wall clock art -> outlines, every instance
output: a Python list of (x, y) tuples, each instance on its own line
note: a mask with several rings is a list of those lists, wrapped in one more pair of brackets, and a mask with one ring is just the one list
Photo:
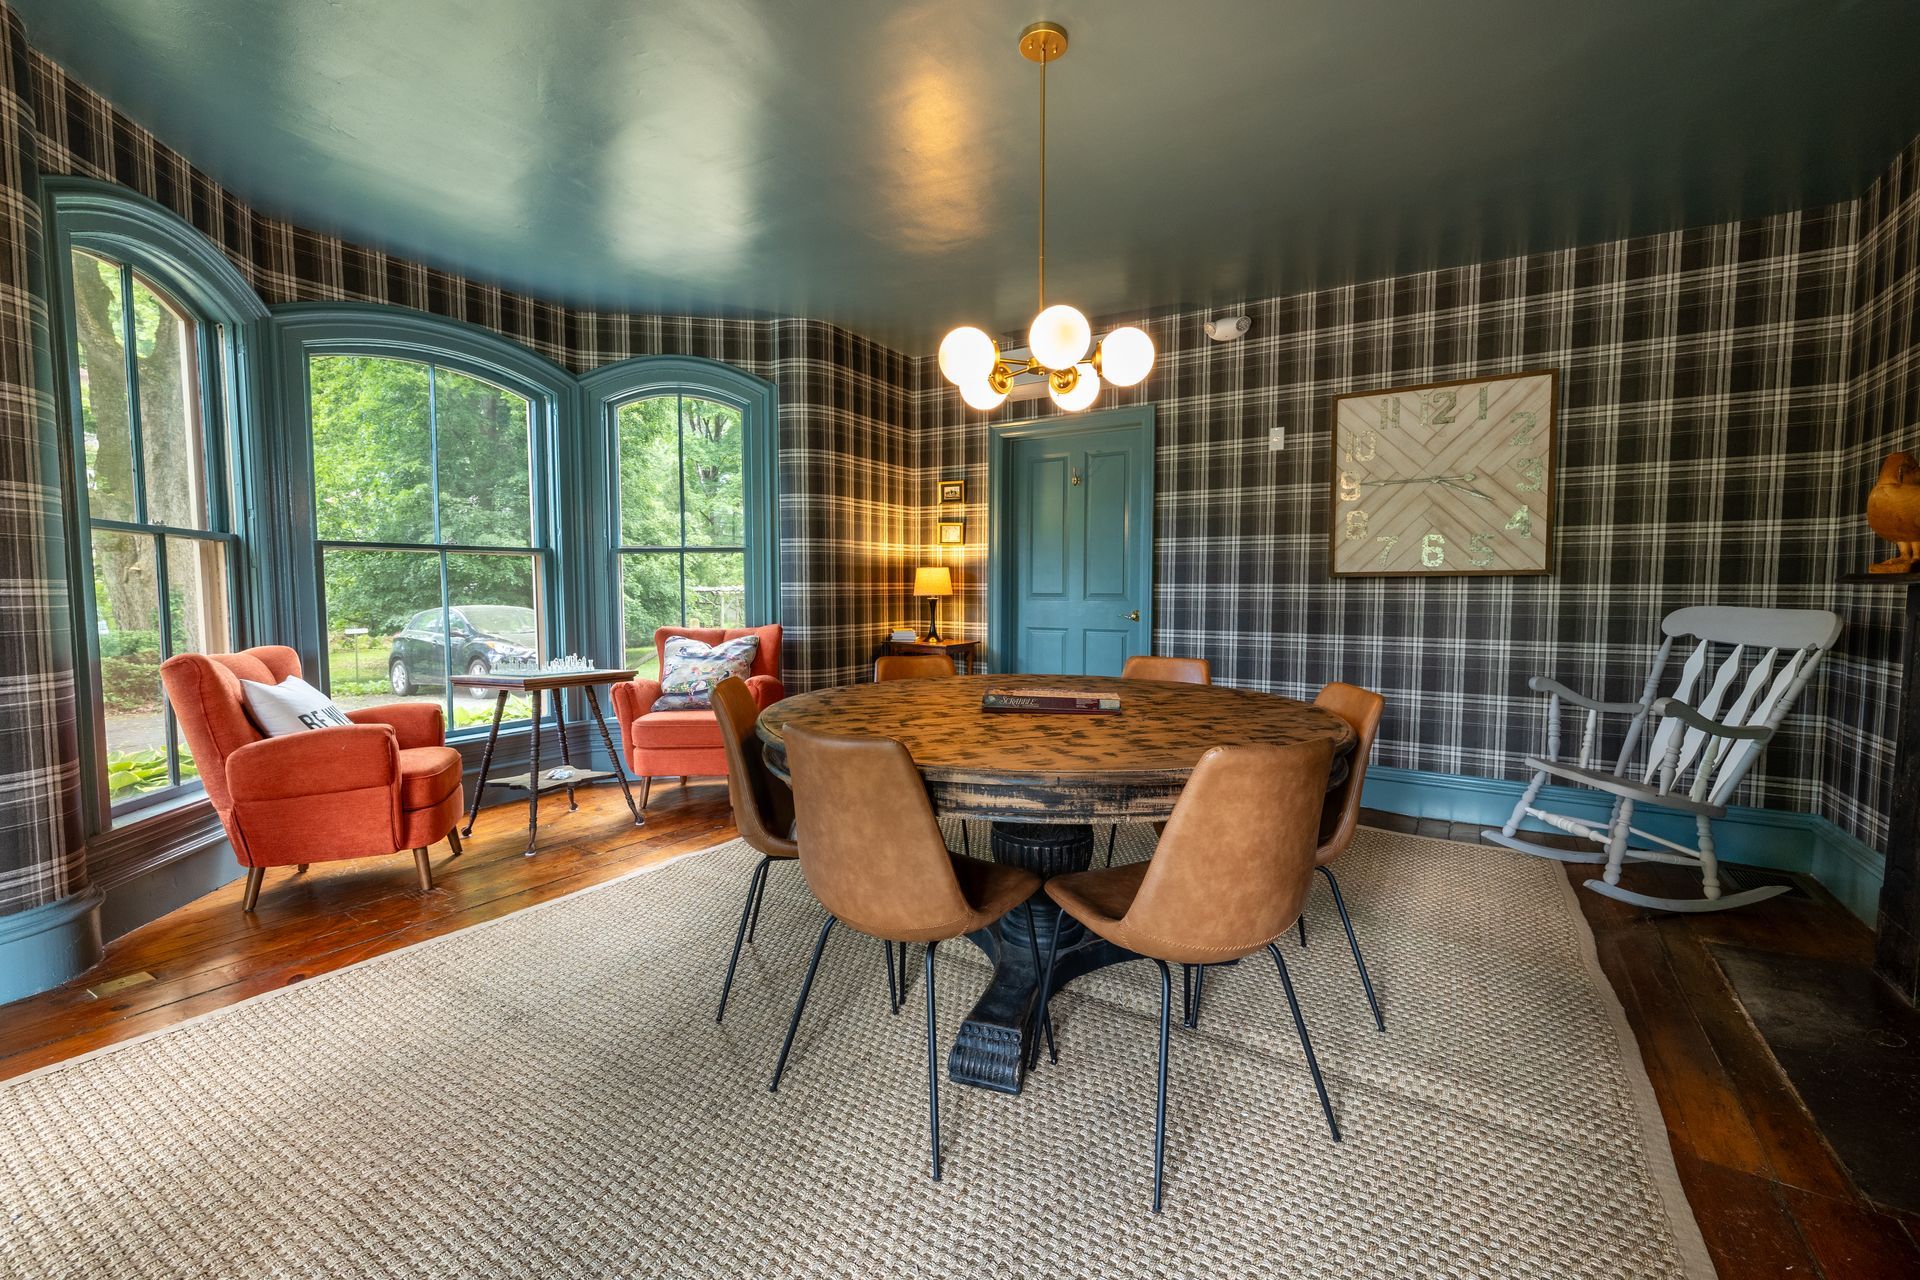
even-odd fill
[(1557, 371), (1547, 370), (1341, 395), (1333, 400), (1329, 571), (1335, 576), (1536, 575), (1550, 573)]

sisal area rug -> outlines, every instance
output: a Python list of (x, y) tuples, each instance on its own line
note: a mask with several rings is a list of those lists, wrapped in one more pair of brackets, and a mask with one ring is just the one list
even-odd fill
[[(0, 1275), (46, 1277), (599, 1277), (604, 1276), (1659, 1277), (1711, 1275), (1641, 1066), (1560, 867), (1491, 848), (1363, 830), (1340, 871), (1388, 1022), (1376, 1033), (1324, 887), (1310, 901), (1309, 947), (1284, 943), (1345, 1136), (1330, 1142), (1270, 963), (1213, 971), (1198, 1032), (1174, 1028), (1165, 1213), (1149, 1214), (1158, 980), (1150, 963), (1113, 967), (1074, 984), (1054, 1004), (1062, 1055), (1013, 1098), (942, 1083), (945, 1181), (928, 1180), (919, 957), (903, 1014), (889, 1017), (880, 943), (836, 930), (779, 1095), (765, 1088), (820, 915), (793, 865), (778, 866), (723, 1027), (712, 1010), (754, 854), (731, 844), (349, 968), (0, 1086)], [(941, 948), (937, 975), (943, 1048), (986, 977), (980, 955), (963, 942)], [(1150, 831), (1123, 836), (1125, 856), (1146, 856)]]

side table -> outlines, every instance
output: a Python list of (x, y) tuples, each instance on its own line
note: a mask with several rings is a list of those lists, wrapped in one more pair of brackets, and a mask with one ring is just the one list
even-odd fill
[[(956, 673), (964, 675), (976, 674), (980, 641), (918, 638), (910, 641), (888, 639), (885, 645), (885, 652), (891, 654), (945, 654), (955, 663)], [(960, 666), (964, 658), (965, 669)]]
[[(463, 834), (470, 835), (485, 788), (490, 784), (528, 792), (528, 841), (525, 856), (534, 856), (538, 832), (538, 803), (542, 792), (566, 790), (571, 811), (577, 810), (574, 788), (610, 777), (617, 779), (636, 826), (644, 826), (597, 697), (597, 687), (635, 678), (635, 670), (593, 670), (580, 672), (468, 675), (453, 675), (448, 680), (455, 689), (495, 690), (496, 701), (490, 730)], [(489, 775), (507, 699), (512, 692), (525, 692), (531, 699), (530, 771), (490, 780)], [(565, 688), (581, 687), (614, 769), (610, 770), (573, 769), (562, 706)], [(542, 774), (540, 741), (543, 729), (542, 699), (549, 692), (559, 742), (561, 765)]]

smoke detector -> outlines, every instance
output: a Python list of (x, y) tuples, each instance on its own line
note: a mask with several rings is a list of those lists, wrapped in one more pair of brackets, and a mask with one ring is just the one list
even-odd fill
[(1209, 320), (1204, 325), (1204, 330), (1209, 338), (1217, 342), (1229, 342), (1239, 339), (1249, 331), (1251, 323), (1250, 317), (1242, 315)]

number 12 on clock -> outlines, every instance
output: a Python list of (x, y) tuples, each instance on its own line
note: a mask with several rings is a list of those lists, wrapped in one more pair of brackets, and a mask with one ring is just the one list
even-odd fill
[(1552, 484), (1558, 389), (1557, 371), (1545, 370), (1341, 395), (1333, 399), (1330, 501), (1330, 572), (1335, 576), (1531, 575), (1551, 572)]

